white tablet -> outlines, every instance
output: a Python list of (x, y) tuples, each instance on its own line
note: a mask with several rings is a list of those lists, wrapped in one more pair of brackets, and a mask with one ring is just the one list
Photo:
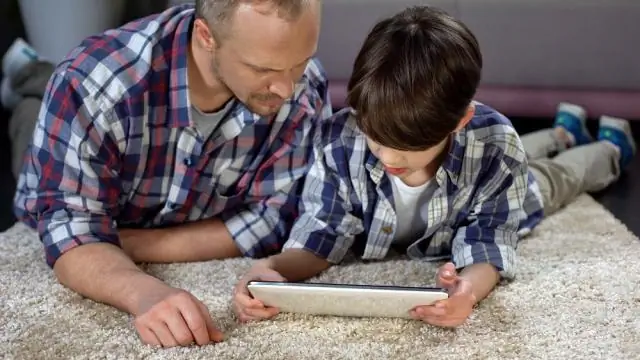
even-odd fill
[(248, 285), (248, 290), (253, 297), (261, 301), (267, 306), (277, 307), (282, 313), (294, 313), (316, 315), (323, 315), (361, 317), (410, 318), (409, 311), (418, 305), (429, 305), (439, 300), (448, 299), (448, 293), (442, 288), (369, 285), (332, 284), (326, 283), (303, 283), (269, 282), (252, 281)]

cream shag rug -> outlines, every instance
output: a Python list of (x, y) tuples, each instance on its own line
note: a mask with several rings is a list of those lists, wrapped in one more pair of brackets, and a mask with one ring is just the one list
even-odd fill
[[(74, 294), (57, 284), (45, 264), (36, 236), (19, 224), (0, 236), (0, 358), (15, 359), (372, 359), (640, 359), (640, 241), (608, 212), (586, 194), (559, 213), (545, 220), (531, 236), (520, 244), (519, 280), (502, 286), (478, 307), (466, 325), (453, 331), (431, 327), (415, 321), (398, 320), (332, 318), (281, 315), (272, 321), (243, 325), (235, 323), (229, 304), (230, 296), (235, 280), (251, 265), (249, 260), (217, 261), (193, 264), (150, 266), (149, 271), (173, 285), (187, 289), (205, 302), (228, 337), (224, 343), (210, 346), (163, 350), (141, 345), (127, 315)], [(389, 261), (365, 264), (350, 264), (332, 269), (316, 280), (339, 282), (414, 285), (432, 285), (437, 264), (394, 259)]]

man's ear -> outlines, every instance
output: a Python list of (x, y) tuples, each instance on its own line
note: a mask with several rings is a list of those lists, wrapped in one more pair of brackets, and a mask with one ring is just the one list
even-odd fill
[(216, 42), (206, 22), (202, 19), (196, 19), (194, 22), (192, 36), (195, 36), (197, 42), (201, 48), (210, 53), (216, 46)]
[(475, 114), (475, 104), (472, 102), (467, 108), (467, 109), (464, 116), (460, 119), (459, 123), (455, 130), (455, 132), (457, 132), (463, 129), (473, 118)]

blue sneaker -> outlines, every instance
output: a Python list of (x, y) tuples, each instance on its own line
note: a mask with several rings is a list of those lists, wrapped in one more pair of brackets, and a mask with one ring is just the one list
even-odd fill
[(610, 116), (604, 115), (600, 117), (599, 124), (598, 140), (604, 140), (608, 141), (617, 147), (620, 152), (620, 165), (623, 170), (627, 166), (635, 155), (636, 151), (636, 146), (629, 122), (626, 120)]
[(2, 81), (0, 84), (0, 105), (6, 109), (13, 110), (22, 99), (22, 96), (14, 92), (12, 85), (12, 80), (20, 70), (30, 63), (41, 59), (35, 49), (22, 39), (18, 37), (12, 44), (2, 57), (1, 61), (2, 73)]
[(33, 47), (32, 47), (22, 39), (18, 37), (12, 44), (2, 57), (2, 70), (4, 77), (13, 78), (18, 71), (26, 65), (31, 62), (39, 60), (39, 56)]
[(571, 140), (572, 146), (577, 146), (587, 144), (593, 141), (593, 139), (586, 126), (586, 110), (582, 107), (578, 105), (567, 103), (560, 103), (558, 107), (557, 113), (555, 118), (554, 127), (561, 127), (565, 129)]

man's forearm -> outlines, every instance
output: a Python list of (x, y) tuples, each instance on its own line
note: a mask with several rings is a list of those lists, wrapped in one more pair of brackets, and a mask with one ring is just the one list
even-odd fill
[(150, 229), (123, 229), (119, 231), (121, 245), (126, 254), (136, 262), (170, 263), (203, 261), (241, 256), (241, 253), (223, 222), (218, 219), (208, 219), (168, 228)]
[(481, 263), (472, 265), (466, 268), (461, 273), (459, 276), (469, 281), (472, 285), (472, 290), (477, 302), (479, 302), (488, 296), (498, 283), (500, 278), (499, 273), (493, 265), (486, 263)]
[(270, 257), (264, 260), (267, 265), (279, 273), (289, 281), (293, 282), (305, 280), (317, 275), (332, 265), (326, 260), (317, 256), (310, 252), (302, 249), (288, 249), (279, 254)]
[(121, 249), (113, 245), (104, 243), (93, 243), (79, 246), (62, 255), (54, 265), (54, 271), (61, 284), (82, 295), (95, 301), (107, 304), (135, 315), (139, 306), (141, 292), (151, 287), (164, 285), (161, 281), (145, 273), (135, 265)]

